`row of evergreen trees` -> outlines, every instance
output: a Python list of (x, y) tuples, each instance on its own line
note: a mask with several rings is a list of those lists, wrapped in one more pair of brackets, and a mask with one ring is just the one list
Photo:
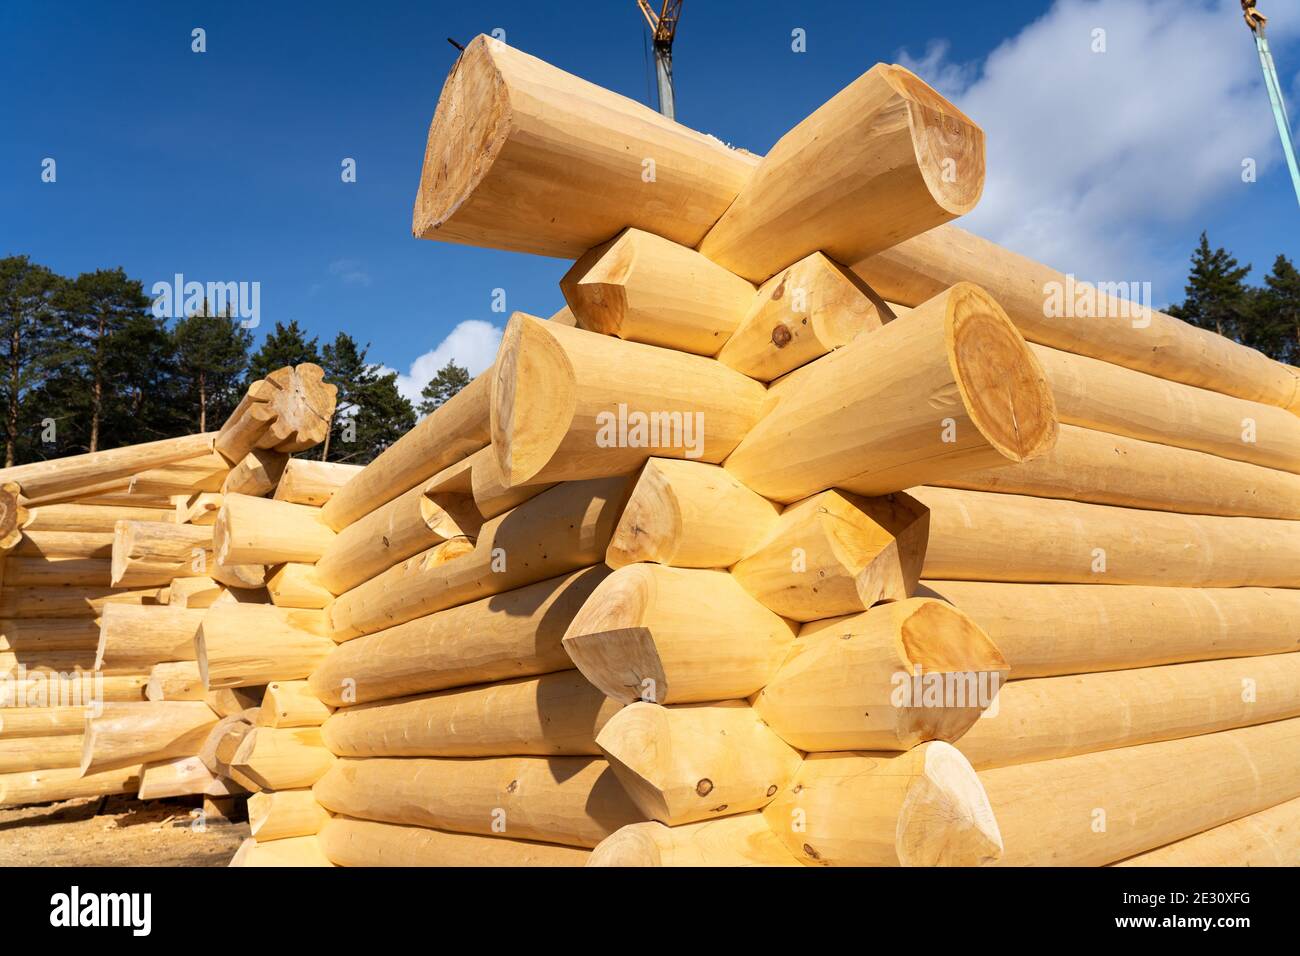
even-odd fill
[(255, 352), (252, 333), (233, 318), (209, 315), (207, 310), (172, 322), (154, 317), (141, 283), (117, 268), (66, 278), (22, 255), (0, 259), (0, 409), (4, 467), (219, 428), (243, 395), (249, 383), (282, 366), (313, 362), (324, 367), (327, 380), (338, 386), (338, 405), (328, 444), (305, 454), (341, 462), (366, 463), (415, 424), (418, 413), (427, 413), (469, 381), (466, 370), (450, 362), (427, 387), (418, 410), (396, 390), (396, 373), (381, 374), (368, 359), (367, 348), (343, 332), (322, 345), (294, 322), (277, 324)]

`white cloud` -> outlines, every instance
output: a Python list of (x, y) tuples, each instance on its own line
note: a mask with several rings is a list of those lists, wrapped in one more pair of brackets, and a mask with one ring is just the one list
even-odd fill
[[(899, 60), (951, 97), (987, 134), (987, 179), (980, 206), (959, 224), (1016, 250), (1084, 278), (1156, 282), (1157, 294), (1177, 295), (1188, 249), (1159, 249), (1151, 240), (1161, 225), (1201, 223), (1212, 205), (1247, 187), (1241, 181), (1242, 159), (1254, 157), (1260, 171), (1280, 165), (1280, 152), (1252, 39), (1242, 21), (1239, 0), (1059, 0), (1045, 15), (1002, 44), (980, 64), (952, 63), (945, 43), (933, 42), (919, 58), (901, 52)], [(1300, 36), (1300, 0), (1270, 0), (1270, 39)], [(1093, 53), (1094, 29), (1105, 30), (1106, 53)]]
[(484, 320), (467, 320), (461, 322), (434, 348), (417, 357), (406, 374), (398, 373), (397, 386), (401, 394), (417, 406), (422, 399), (420, 394), (425, 385), (451, 360), (466, 368), (472, 377), (487, 369), (493, 363), (504, 330)]
[(341, 279), (345, 284), (367, 286), (371, 284), (371, 277), (360, 260), (352, 259), (339, 259), (330, 263), (329, 268), (330, 273)]

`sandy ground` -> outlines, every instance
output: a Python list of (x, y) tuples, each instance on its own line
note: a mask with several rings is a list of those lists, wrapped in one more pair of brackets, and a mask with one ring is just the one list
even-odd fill
[(209, 822), (205, 830), (199, 830), (192, 816), (199, 806), (198, 798), (143, 802), (123, 796), (87, 798), (37, 806), (0, 810), (0, 867), (41, 866), (225, 866), (250, 831), (246, 818), (228, 822)]

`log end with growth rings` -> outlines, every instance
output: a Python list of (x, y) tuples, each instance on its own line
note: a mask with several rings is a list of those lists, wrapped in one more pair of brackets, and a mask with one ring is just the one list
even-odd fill
[(20, 505), (21, 489), (16, 482), (0, 482), (0, 553), (16, 546), (22, 536), (22, 528), (27, 519), (27, 510)]
[(563, 641), (564, 648), (583, 675), (608, 697), (626, 704), (642, 699), (655, 702), (667, 700), (668, 682), (652, 633), (640, 623), (654, 600), (655, 582), (648, 565), (627, 566), (600, 583), (571, 622)]
[(945, 337), (949, 361), (959, 392), (972, 422), (987, 441), (1010, 462), (1027, 462), (1049, 451), (1057, 443), (1058, 421), (1055, 401), (1040, 364), (1002, 308), (981, 287), (963, 281), (947, 291)]
[(926, 745), (923, 768), (907, 792), (898, 817), (895, 840), (899, 862), (904, 866), (981, 866), (998, 862), (1003, 852), (1002, 837), (987, 796), (977, 774), (959, 750), (946, 743), (933, 742)]
[(512, 317), (503, 336), (492, 384), (491, 411), (491, 445), (497, 455), (503, 481), (509, 487), (525, 484), (547, 464), (568, 432), (576, 399), (576, 386), (573, 366), (553, 335), (555, 326), (542, 319), (518, 311)]

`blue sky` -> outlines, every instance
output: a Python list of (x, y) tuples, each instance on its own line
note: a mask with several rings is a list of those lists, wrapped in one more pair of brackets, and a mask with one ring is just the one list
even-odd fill
[[(372, 344), (371, 358), (399, 370), (414, 390), (450, 355), (480, 367), (505, 316), (491, 310), (493, 289), (505, 288), (508, 307), (546, 315), (559, 307), (563, 261), (414, 240), (408, 232), (428, 123), (455, 50), (446, 42), (501, 28), (511, 44), (629, 97), (653, 103), (643, 22), (633, 0), (432, 2), (114, 3), (4, 0), (0, 19), (0, 254), (25, 253), (65, 274), (120, 265), (148, 286), (179, 272), (192, 280), (261, 282), (262, 325), (295, 319), (324, 340), (343, 329)], [(761, 153), (780, 135), (876, 61), (905, 62), (951, 96), (989, 132), (990, 183), (969, 227), (1084, 278), (1153, 281), (1157, 305), (1180, 295), (1186, 257), (1203, 228), (1263, 274), (1279, 251), (1300, 258), (1300, 221), (1237, 0), (1064, 0), (1060, 2), (806, 2), (687, 0), (675, 52), (678, 120)], [(1297, 116), (1300, 109), (1300, 0), (1267, 0), (1276, 58)], [(1258, 182), (1241, 182), (1242, 157), (1258, 163)], [(357, 183), (341, 182), (340, 163), (356, 159)], [(207, 53), (190, 51), (194, 27), (206, 30)], [(57, 161), (57, 182), (41, 182), (41, 161)], [(790, 50), (794, 28), (806, 30), (807, 53)], [(1106, 52), (1090, 49), (1097, 28), (1106, 30)]]

